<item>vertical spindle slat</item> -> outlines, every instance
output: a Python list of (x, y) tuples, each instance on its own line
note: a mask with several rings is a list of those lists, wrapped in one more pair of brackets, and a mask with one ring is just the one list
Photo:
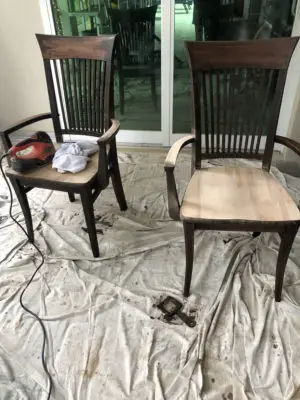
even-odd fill
[(213, 78), (213, 74), (211, 70), (208, 74), (209, 80), (209, 85), (210, 105), (210, 127), (211, 147), (211, 152), (214, 153), (215, 151), (215, 140), (214, 142), (215, 136), (215, 120), (214, 122), (215, 114), (214, 95)]
[(233, 124), (235, 102), (234, 93), (235, 93), (234, 88), (234, 69), (230, 69), (229, 72), (228, 93), (228, 135), (227, 150), (231, 152), (231, 147)]
[(79, 122), (79, 129), (82, 130), (84, 125), (83, 118), (83, 106), (82, 108), (83, 103), (82, 88), (81, 69), (82, 60), (78, 59), (76, 61), (77, 82), (76, 89), (77, 87), (78, 102)]
[[(260, 128), (258, 132), (256, 146), (255, 151), (256, 155), (259, 151), (262, 136), (263, 136), (264, 129), (266, 129), (267, 123), (266, 118), (268, 110), (270, 111), (270, 110), (272, 103), (272, 89), (274, 81), (275, 74), (275, 70), (269, 70), (268, 73), (267, 87), (266, 87), (264, 99), (263, 103), (261, 104), (261, 108), (262, 112), (260, 122)], [(271, 117), (271, 113), (269, 111), (269, 117)]]
[(221, 98), (220, 89), (220, 71), (218, 70), (216, 70), (216, 94), (217, 106), (216, 104), (217, 109), (216, 111), (217, 121), (215, 129), (216, 129), (216, 152), (219, 153), (220, 151), (220, 137), (221, 133), (220, 130), (221, 120), (220, 116), (221, 110), (221, 101), (220, 96)]
[(204, 124), (205, 144), (205, 150), (208, 155), (210, 151), (209, 144), (209, 126), (208, 107), (207, 91), (206, 82), (206, 72), (203, 71), (201, 74), (202, 80), (202, 86), (203, 100), (204, 120)]
[(72, 71), (72, 90), (74, 94), (73, 98), (74, 100), (74, 112), (76, 123), (76, 129), (80, 129), (80, 119), (79, 114), (80, 114), (79, 110), (78, 101), (77, 88), (76, 69), (76, 59), (73, 59), (69, 61), (71, 61)]
[(66, 59), (68, 60), (65, 60), (66, 74), (66, 84), (67, 84), (66, 88), (68, 92), (67, 97), (68, 95), (70, 109), (72, 117), (71, 116), (72, 130), (76, 130), (76, 117), (74, 103), (74, 97), (72, 87), (72, 77), (70, 65), (71, 61), (71, 60)]
[(70, 94), (69, 85), (66, 78), (67, 71), (66, 66), (66, 64), (68, 60), (59, 60), (61, 73), (62, 77), (62, 84), (64, 93), (64, 97), (67, 111), (68, 122), (68, 126), (64, 128), (70, 130), (74, 124), (74, 119), (72, 111)]
[(54, 73), (57, 85), (57, 87), (58, 97), (60, 102), (61, 108), (61, 112), (64, 125), (64, 129), (68, 128), (67, 127), (67, 123), (65, 109), (65, 105), (64, 100), (62, 95), (60, 78), (59, 73), (57, 66), (57, 61), (55, 60), (53, 60)]
[(87, 60), (86, 78), (87, 84), (87, 118), (89, 130), (93, 131), (92, 126), (92, 103), (91, 99), (92, 95), (91, 84), (92, 86), (91, 75), (91, 66), (92, 68), (91, 60)]
[(83, 121), (84, 130), (89, 130), (87, 115), (87, 89), (86, 70), (86, 60), (82, 60), (81, 63), (82, 69), (81, 67), (82, 81), (82, 97)]

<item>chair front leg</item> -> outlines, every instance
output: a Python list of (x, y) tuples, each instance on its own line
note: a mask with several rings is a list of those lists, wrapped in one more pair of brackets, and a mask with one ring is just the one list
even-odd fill
[(84, 213), (87, 227), (87, 230), (89, 235), (91, 246), (94, 257), (99, 257), (99, 249), (96, 229), (95, 222), (94, 214), (93, 201), (92, 192), (90, 188), (87, 189), (83, 190), (82, 190), (80, 194)]
[(172, 219), (176, 220), (180, 220), (180, 207), (179, 203), (177, 190), (175, 180), (174, 172), (174, 168), (165, 167), (166, 176), (167, 180), (167, 188), (168, 202), (169, 214)]
[(27, 195), (24, 186), (16, 179), (10, 178), (10, 181), (13, 188), (17, 197), (23, 213), (26, 225), (27, 231), (28, 236), (31, 243), (34, 243), (34, 234), (33, 227), (32, 218), (29, 205)]
[(110, 149), (110, 156), (112, 171), (111, 179), (114, 191), (121, 211), (123, 211), (127, 210), (127, 204), (125, 196), (123, 187), (120, 173), (117, 152), (115, 139), (111, 142)]
[(185, 241), (186, 264), (185, 282), (184, 285), (184, 297), (188, 297), (190, 293), (190, 287), (192, 275), (193, 268), (194, 248), (194, 225), (193, 223), (183, 222)]
[(275, 300), (280, 303), (281, 300), (282, 290), (283, 284), (283, 280), (286, 266), (290, 252), (292, 246), (300, 224), (293, 224), (288, 227), (286, 231), (281, 234), (281, 241), (279, 249), (277, 264), (276, 270), (275, 293)]

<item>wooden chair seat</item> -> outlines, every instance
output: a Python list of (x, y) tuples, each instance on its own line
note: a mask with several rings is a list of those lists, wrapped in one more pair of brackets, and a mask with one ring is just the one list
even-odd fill
[(192, 177), (185, 193), (181, 208), (181, 220), (200, 220), (229, 220), (269, 222), (294, 221), (300, 221), (300, 213), (295, 203), (283, 186), (271, 175), (262, 169), (250, 168), (216, 167), (197, 170)]
[(97, 152), (90, 157), (90, 160), (84, 170), (77, 173), (73, 173), (69, 172), (61, 173), (56, 170), (52, 168), (52, 163), (25, 173), (20, 173), (15, 171), (11, 168), (6, 169), (6, 175), (10, 176), (40, 181), (50, 181), (64, 183), (74, 184), (78, 185), (87, 183), (93, 179), (97, 173), (98, 169), (98, 157), (99, 153)]

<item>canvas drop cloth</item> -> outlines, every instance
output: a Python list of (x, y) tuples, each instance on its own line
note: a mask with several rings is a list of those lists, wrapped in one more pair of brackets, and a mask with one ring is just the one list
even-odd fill
[[(185, 310), (196, 315), (197, 326), (191, 330), (178, 319), (172, 324), (163, 323), (159, 310), (152, 306), (169, 294), (181, 300), (185, 266), (184, 240), (181, 223), (170, 221), (167, 210), (167, 196), (163, 164), (165, 152), (142, 152), (120, 153), (120, 166), (129, 207), (127, 212), (120, 212), (111, 187), (102, 193), (95, 204), (96, 226), (104, 232), (98, 235), (101, 257), (93, 260), (87, 234), (82, 229), (85, 225), (80, 200), (70, 204), (67, 194), (36, 189), (29, 194), (37, 242), (46, 257), (45, 265), (26, 294), (24, 303), (42, 317), (45, 323), (49, 340), (47, 358), (54, 385), (52, 400), (189, 400), (300, 399), (300, 236), (296, 238), (286, 270), (282, 303), (275, 303), (273, 294), (279, 238), (276, 234), (265, 234), (253, 239), (250, 233), (197, 232), (195, 240), (195, 262), (191, 289), (193, 294), (185, 304)], [(42, 334), (38, 323), (19, 306), (19, 294), (40, 261), (33, 247), (27, 244), (23, 235), (8, 217), (8, 193), (1, 179), (0, 216), (0, 400), (38, 400), (46, 398), (47, 381), (41, 363)], [(176, 174), (181, 196), (190, 175), (190, 156), (184, 153), (180, 158)], [(296, 201), (300, 201), (300, 181), (273, 169), (272, 173), (286, 186)], [(24, 220), (16, 201), (13, 210), (19, 221)], [(212, 161), (206, 165), (214, 166), (220, 162)]]

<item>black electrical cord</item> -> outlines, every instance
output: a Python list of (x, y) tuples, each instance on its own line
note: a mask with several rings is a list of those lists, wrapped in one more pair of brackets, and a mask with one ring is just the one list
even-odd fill
[[(28, 313), (34, 317), (39, 323), (41, 327), (43, 335), (43, 341), (42, 348), (41, 357), (43, 368), (48, 378), (48, 383), (49, 387), (48, 391), (47, 400), (49, 400), (51, 395), (53, 383), (52, 378), (48, 370), (45, 359), (45, 351), (47, 339), (47, 333), (44, 325), (42, 320), (39, 316), (24, 305), (23, 301), (23, 297), (26, 291), (43, 265), (44, 263), (44, 257), (42, 253), (38, 247), (35, 243), (31, 243), (37, 251), (41, 257), (41, 261), (40, 263), (22, 291), (19, 299), (21, 307)], [(24, 233), (30, 242), (29, 237), (27, 233), (20, 223), (13, 217), (12, 212), (13, 202), (13, 198), (12, 191), (7, 178), (4, 172), (2, 164), (4, 158), (8, 156), (8, 154), (3, 154), (0, 159), (0, 167), (2, 175), (4, 179), (9, 190), (10, 196), (10, 203), (9, 214), (11, 218), (21, 229)]]

